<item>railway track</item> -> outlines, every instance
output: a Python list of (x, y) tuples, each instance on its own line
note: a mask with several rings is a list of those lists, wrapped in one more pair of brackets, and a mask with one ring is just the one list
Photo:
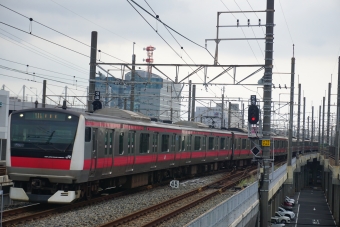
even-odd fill
[(256, 167), (251, 168), (253, 169), (248, 169), (231, 174), (228, 175), (224, 178), (200, 188), (196, 189), (184, 194), (174, 198), (168, 200), (161, 203), (136, 212), (102, 225), (99, 227), (107, 227), (118, 226), (122, 227), (131, 226), (141, 226), (146, 227), (153, 226), (157, 226), (167, 220), (172, 218), (177, 215), (189, 209), (194, 207), (203, 202), (222, 192), (235, 186), (242, 180), (249, 177), (252, 173), (252, 171), (256, 171)]
[[(81, 201), (71, 204), (67, 205), (45, 204), (35, 204), (14, 209), (3, 211), (3, 219), (2, 226), (13, 226), (18, 224), (22, 224), (29, 221), (36, 220), (50, 216), (58, 213), (70, 211), (79, 208), (89, 206), (105, 201), (111, 200), (122, 196), (129, 195), (160, 186), (167, 185), (170, 183), (166, 180), (165, 182), (151, 186), (146, 186), (134, 189), (124, 191), (116, 193), (103, 196), (97, 197), (87, 201)], [(184, 178), (181, 180), (188, 179), (189, 178)], [(223, 171), (218, 171), (219, 174)]]

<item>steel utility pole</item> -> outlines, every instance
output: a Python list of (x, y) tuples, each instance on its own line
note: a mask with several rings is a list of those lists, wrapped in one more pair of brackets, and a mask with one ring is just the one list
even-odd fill
[(294, 56), (291, 60), (291, 79), (290, 98), (290, 112), (289, 123), (289, 127), (288, 146), (289, 144), (288, 151), (287, 163), (288, 169), (288, 176), (289, 180), (293, 181), (293, 173), (291, 169), (292, 163), (292, 151), (293, 153), (292, 146), (292, 136), (293, 120), (294, 94), (294, 82), (295, 76), (294, 78), (295, 70), (295, 59)]
[(330, 131), (330, 114), (331, 98), (331, 83), (327, 84), (329, 85), (328, 88), (328, 105), (327, 120), (327, 136), (326, 140), (328, 145), (330, 145), (330, 135), (329, 137)]
[(191, 121), (195, 121), (195, 107), (196, 91), (196, 85), (193, 85), (192, 92), (192, 106), (191, 117)]
[(336, 140), (335, 158), (335, 166), (339, 166), (339, 139), (340, 133), (339, 135), (340, 127), (339, 123), (340, 119), (339, 114), (340, 116), (340, 109), (339, 111), (340, 105), (340, 55), (338, 58), (338, 83), (337, 100), (337, 107), (336, 130), (336, 135), (335, 142)]
[(312, 106), (312, 110), (311, 125), (312, 123), (311, 128), (311, 137), (310, 138), (311, 144), (313, 144), (314, 136), (314, 106)]
[(324, 120), (325, 116), (325, 97), (323, 97), (323, 106), (322, 121), (322, 138), (321, 140), (322, 144), (322, 148), (321, 155), (324, 155), (324, 122), (325, 118)]
[(87, 106), (88, 111), (91, 112), (93, 111), (92, 103), (94, 99), (95, 89), (95, 82), (96, 68), (96, 64), (97, 46), (97, 33), (96, 31), (92, 31), (91, 36), (91, 41), (90, 68), (90, 72), (89, 89)]
[[(274, 0), (267, 0), (266, 26), (265, 49), (265, 70), (263, 80), (264, 85), (263, 94), (263, 99), (264, 103), (263, 108), (263, 140), (271, 140), (271, 112), (272, 90), (272, 78), (273, 56), (274, 25)], [(261, 186), (260, 191), (260, 227), (267, 227), (270, 219), (270, 212), (268, 208), (268, 197), (269, 185), (270, 157), (270, 146), (265, 146), (262, 148), (263, 156), (263, 177)]]
[(134, 49), (135, 41), (133, 44), (133, 49), (132, 62), (131, 79), (131, 89), (130, 106), (130, 111), (134, 111), (134, 103), (135, 93), (134, 95), (135, 87), (135, 63), (136, 55), (134, 53)]
[(298, 120), (297, 125), (297, 142), (298, 148), (297, 157), (299, 157), (300, 145), (300, 114), (301, 98), (301, 84), (299, 84), (298, 87), (298, 117), (297, 122)]
[(190, 115), (191, 111), (191, 80), (189, 80), (189, 85), (188, 83), (189, 88), (189, 92), (188, 103), (188, 121), (191, 121), (191, 113)]
[(45, 108), (46, 100), (46, 80), (43, 80), (43, 91), (42, 104), (42, 108)]
[(303, 136), (302, 141), (303, 145), (302, 146), (302, 154), (304, 154), (305, 144), (305, 111), (306, 103), (306, 99), (304, 96), (303, 101), (303, 127), (302, 138)]
[(319, 107), (319, 122), (318, 137), (319, 145), (318, 148), (320, 153), (321, 149), (321, 104)]

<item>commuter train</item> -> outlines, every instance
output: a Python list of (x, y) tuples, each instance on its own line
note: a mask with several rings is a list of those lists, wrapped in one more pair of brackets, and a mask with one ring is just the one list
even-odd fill
[[(161, 181), (166, 178), (177, 178), (182, 176), (217, 170), (223, 168), (231, 168), (251, 165), (254, 155), (250, 150), (254, 145), (248, 138), (248, 133), (210, 128), (203, 124), (195, 122), (186, 122), (168, 123), (152, 121), (148, 117), (134, 112), (112, 108), (98, 110), (93, 113), (73, 111), (69, 109), (36, 108), (12, 112), (9, 118), (8, 136), (6, 151), (6, 165), (9, 178), (14, 181), (14, 186), (10, 190), (10, 196), (11, 200), (46, 203), (70, 203), (77, 199), (89, 197), (105, 189), (114, 187), (133, 188)], [(273, 144), (274, 155), (283, 159), (287, 157), (287, 138), (275, 136)], [(318, 146), (305, 146), (305, 150), (315, 150)], [(300, 151), (294, 148), (294, 152)]]

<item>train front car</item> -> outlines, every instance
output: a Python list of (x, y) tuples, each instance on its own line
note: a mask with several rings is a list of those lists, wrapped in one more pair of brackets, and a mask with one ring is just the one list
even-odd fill
[(83, 162), (84, 140), (85, 120), (81, 114), (60, 109), (38, 109), (40, 108), (13, 112), (10, 117), (9, 137), (7, 141), (6, 164), (9, 177), (14, 182), (14, 186), (10, 190), (10, 197), (12, 200), (32, 202), (49, 203), (69, 203), (80, 197), (80, 192), (76, 185), (82, 177)]

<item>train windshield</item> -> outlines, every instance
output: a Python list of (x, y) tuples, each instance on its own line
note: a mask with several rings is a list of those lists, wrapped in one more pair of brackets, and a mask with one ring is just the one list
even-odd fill
[(30, 157), (71, 158), (75, 136), (77, 129), (79, 117), (66, 113), (57, 112), (42, 110), (36, 110), (38, 111), (29, 112), (13, 113), (11, 119), (10, 131), (11, 149), (11, 155), (13, 156)]

